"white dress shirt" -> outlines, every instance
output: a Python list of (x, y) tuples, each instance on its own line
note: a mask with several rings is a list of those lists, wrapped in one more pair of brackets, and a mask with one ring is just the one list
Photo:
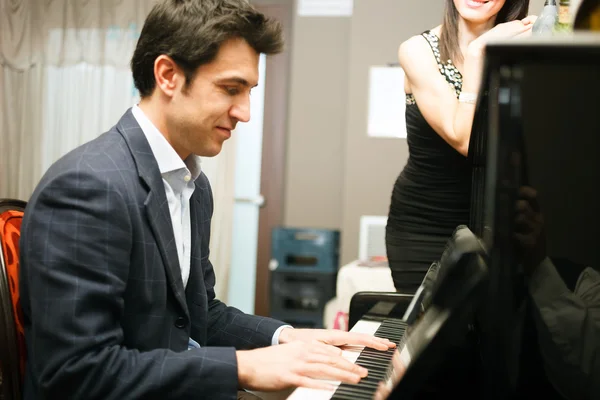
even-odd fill
[(132, 112), (146, 137), (156, 160), (163, 180), (167, 200), (176, 244), (180, 269), (184, 288), (187, 286), (190, 272), (191, 236), (190, 215), (190, 200), (195, 188), (195, 181), (201, 173), (201, 158), (193, 154), (182, 160), (173, 148), (152, 122), (151, 122), (137, 105), (132, 108)]

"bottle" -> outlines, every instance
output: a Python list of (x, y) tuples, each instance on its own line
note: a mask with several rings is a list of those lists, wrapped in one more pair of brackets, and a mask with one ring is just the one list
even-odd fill
[(532, 35), (539, 35), (550, 34), (553, 32), (558, 16), (558, 11), (557, 6), (555, 0), (546, 0), (543, 9), (538, 18), (534, 24), (532, 30)]
[(571, 19), (570, 6), (570, 0), (560, 0), (559, 3), (558, 13), (558, 17), (554, 29), (554, 33), (563, 33), (571, 31), (572, 27)]
[(600, 0), (583, 0), (580, 5), (579, 9), (578, 9), (574, 23), (574, 30), (581, 30), (596, 31), (600, 32)]

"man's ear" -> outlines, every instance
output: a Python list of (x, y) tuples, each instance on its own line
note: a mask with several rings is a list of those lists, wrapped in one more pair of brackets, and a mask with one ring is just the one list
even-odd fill
[(166, 96), (171, 97), (173, 96), (177, 87), (181, 82), (182, 74), (180, 69), (173, 59), (166, 55), (161, 55), (156, 58), (154, 65), (154, 75), (156, 83), (156, 87), (162, 91)]

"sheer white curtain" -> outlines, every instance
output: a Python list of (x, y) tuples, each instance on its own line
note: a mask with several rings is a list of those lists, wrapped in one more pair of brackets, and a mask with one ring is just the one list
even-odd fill
[(130, 70), (107, 65), (96, 65), (85, 63), (62, 66), (45, 66), (46, 86), (41, 156), (42, 158), (40, 174), (44, 172), (52, 163), (67, 152), (92, 139), (111, 128), (128, 108), (137, 102), (137, 94), (133, 89), (133, 82)]
[(211, 183), (214, 201), (214, 209), (211, 228), (210, 251), (210, 259), (215, 269), (216, 279), (215, 292), (220, 299), (227, 302), (229, 298), (228, 288), (229, 288), (232, 249), (233, 229), (235, 165), (237, 144), (235, 133), (224, 145), (220, 154), (215, 157), (202, 159), (202, 169)]
[(138, 33), (152, 4), (153, 0), (0, 0), (0, 159), (2, 163), (0, 173), (0, 197), (11, 197), (27, 200), (48, 165), (66, 152), (110, 127), (108, 120), (112, 118), (112, 124), (133, 103), (135, 96), (133, 92), (128, 64), (136, 44)]
[(25, 70), (13, 69), (0, 64), (0, 198), (5, 197), (23, 199), (27, 199), (30, 195), (33, 188), (39, 179), (41, 145), (42, 137), (42, 102), (40, 97), (45, 80), (42, 66), (38, 64)]
[[(28, 199), (40, 178), (52, 162), (79, 145), (92, 139), (115, 124), (122, 114), (139, 99), (133, 84), (129, 64), (144, 20), (155, 0), (0, 0), (0, 197)], [(211, 257), (217, 276), (217, 295), (225, 300), (230, 260), (232, 228), (235, 145), (228, 143), (220, 157), (203, 160), (203, 167), (209, 176), (213, 189), (215, 212), (212, 226)]]

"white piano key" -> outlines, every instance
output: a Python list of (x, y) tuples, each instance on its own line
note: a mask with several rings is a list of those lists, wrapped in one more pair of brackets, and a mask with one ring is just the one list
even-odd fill
[[(297, 388), (286, 400), (329, 400), (333, 395), (341, 383), (340, 381), (324, 381), (333, 385), (333, 390), (321, 390), (305, 388)], [(351, 332), (363, 333), (373, 336), (381, 324), (380, 322), (359, 320), (351, 330)], [(365, 346), (344, 346), (342, 349), (342, 357), (351, 362), (355, 363), (364, 347)]]

